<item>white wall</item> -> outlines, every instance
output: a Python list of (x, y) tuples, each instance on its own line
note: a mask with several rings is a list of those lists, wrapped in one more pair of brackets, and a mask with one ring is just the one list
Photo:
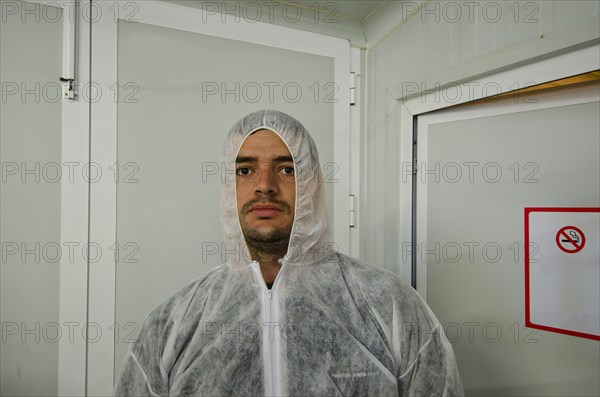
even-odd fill
[(269, 23), (275, 25), (287, 27), (298, 30), (307, 31), (350, 40), (354, 46), (366, 47), (366, 39), (360, 21), (355, 18), (345, 16), (340, 10), (339, 2), (325, 1), (317, 1), (304, 4), (294, 1), (247, 1), (225, 0), (216, 1), (210, 0), (162, 0), (181, 5), (202, 9), (207, 13), (207, 20), (221, 19), (221, 15), (233, 16), (236, 21), (243, 20), (253, 22)]
[[(62, 18), (60, 9), (28, 3), (29, 17), (22, 20), (19, 15), (12, 15), (10, 11), (24, 9), (24, 3), (14, 1), (3, 16), (0, 32), (2, 99), (0, 110), (0, 155), (2, 167), (2, 178), (0, 190), (0, 234), (1, 238), (0, 285), (0, 320), (2, 332), (0, 347), (0, 395), (57, 395), (58, 342), (62, 331), (59, 322), (59, 269), (62, 252), (60, 215), (61, 197), (61, 125), (62, 94), (58, 80), (62, 67)], [(49, 18), (34, 20), (43, 11)], [(28, 40), (17, 40), (26, 36), (36, 38)], [(47, 20), (56, 16), (55, 23)]]
[(386, 2), (377, 13), (365, 23), (364, 28), (368, 41), (367, 62), (367, 113), (366, 130), (363, 137), (365, 161), (363, 165), (365, 176), (361, 190), (361, 235), (370, 238), (361, 247), (361, 260), (398, 271), (397, 235), (392, 232), (397, 221), (397, 205), (392, 187), (398, 175), (391, 165), (395, 163), (395, 151), (390, 151), (389, 146), (394, 140), (387, 125), (389, 112), (386, 108), (386, 101), (390, 95), (388, 91), (407, 82), (435, 81), (437, 75), (443, 84), (443, 78), (465, 65), (503, 51), (509, 56), (515, 47), (527, 40), (578, 25), (600, 14), (600, 1), (567, 1), (540, 0), (536, 1), (396, 1)]

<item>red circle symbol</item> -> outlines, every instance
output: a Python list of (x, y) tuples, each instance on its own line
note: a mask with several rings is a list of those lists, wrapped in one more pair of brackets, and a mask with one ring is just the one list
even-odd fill
[(560, 229), (556, 235), (556, 243), (561, 250), (567, 253), (571, 254), (576, 253), (582, 250), (586, 242), (584, 232), (583, 234), (582, 230), (574, 226), (565, 226)]

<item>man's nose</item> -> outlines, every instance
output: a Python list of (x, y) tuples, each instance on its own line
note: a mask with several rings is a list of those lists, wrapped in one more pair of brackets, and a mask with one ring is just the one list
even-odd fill
[(266, 167), (261, 167), (258, 176), (256, 188), (256, 193), (271, 194), (276, 194), (278, 191), (277, 185), (275, 180), (275, 176), (272, 172), (271, 167), (265, 166)]

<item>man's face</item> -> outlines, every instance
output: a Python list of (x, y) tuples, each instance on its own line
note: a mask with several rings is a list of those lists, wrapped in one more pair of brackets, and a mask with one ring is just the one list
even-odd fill
[(263, 129), (256, 132), (246, 138), (239, 151), (236, 161), (236, 198), (239, 217), (242, 230), (247, 241), (261, 243), (275, 243), (282, 240), (289, 239), (294, 218), (296, 189), (295, 172), (292, 156), (283, 140), (276, 134), (269, 130)]

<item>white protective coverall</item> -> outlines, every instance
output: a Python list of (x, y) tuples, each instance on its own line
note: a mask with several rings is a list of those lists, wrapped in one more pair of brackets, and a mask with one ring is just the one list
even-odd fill
[(140, 396), (251, 396), (270, 395), (313, 396), (439, 396), (462, 395), (463, 391), (452, 348), (432, 312), (416, 292), (396, 275), (380, 268), (369, 266), (334, 250), (328, 232), (323, 180), (316, 147), (310, 135), (297, 120), (279, 111), (263, 110), (248, 115), (233, 126), (229, 133), (224, 150), (225, 168), (233, 171), (237, 154), (245, 138), (256, 130), (269, 129), (278, 134), (287, 145), (293, 158), (296, 176), (296, 201), (294, 221), (287, 254), (281, 261), (282, 266), (271, 289), (267, 289), (258, 263), (250, 260), (238, 217), (235, 173), (228, 173), (222, 189), (221, 212), (226, 244), (230, 247), (241, 247), (237, 254), (229, 254), (226, 262), (191, 283), (151, 312), (145, 321), (138, 339), (131, 347), (115, 390), (115, 395)]

